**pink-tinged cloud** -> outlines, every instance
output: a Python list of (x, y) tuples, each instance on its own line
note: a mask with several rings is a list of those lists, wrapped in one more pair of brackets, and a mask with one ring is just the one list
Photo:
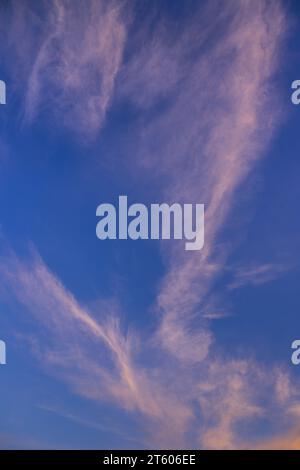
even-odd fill
[(14, 63), (10, 65), (12, 76), (17, 84), (22, 76), (21, 91), (24, 96), (24, 114), (23, 119), (26, 124), (32, 123), (42, 115), (46, 115), (55, 126), (64, 127), (74, 132), (75, 136), (85, 139), (92, 139), (97, 136), (105, 121), (106, 115), (114, 92), (115, 80), (122, 62), (124, 46), (126, 41), (127, 29), (131, 8), (124, 9), (124, 3), (115, 0), (109, 2), (91, 0), (84, 2), (65, 0), (56, 0), (51, 3), (43, 1), (39, 4), (32, 2), (12, 2), (11, 13), (7, 24), (2, 28), (6, 29), (7, 42), (14, 51)]
[[(235, 198), (241, 185), (262, 157), (281, 118), (280, 106), (273, 98), (271, 84), (284, 40), (287, 22), (280, 2), (227, 1), (221, 11), (218, 2), (210, 1), (181, 34), (168, 37), (166, 27), (159, 27), (155, 40), (149, 41), (141, 52), (137, 49), (123, 66), (118, 80), (126, 28), (120, 18), (119, 3), (91, 2), (81, 21), (71, 15), (66, 2), (54, 2), (53, 19), (41, 42), (39, 51), (26, 66), (29, 73), (25, 115), (28, 122), (42, 110), (44, 86), (53, 91), (62, 90), (62, 100), (56, 107), (65, 124), (77, 127), (83, 123), (86, 132), (99, 130), (116, 86), (116, 100), (127, 99), (143, 113), (138, 130), (135, 167), (142, 180), (144, 174), (159, 175), (165, 183), (159, 189), (165, 200), (205, 202), (206, 206), (205, 249), (199, 253), (186, 253), (181, 245), (163, 253), (166, 271), (154, 303), (161, 316), (154, 334), (145, 340), (142, 332), (124, 333), (118, 319), (118, 310), (109, 303), (93, 314), (76, 299), (35, 252), (25, 260), (8, 250), (0, 259), (0, 277), (3, 294), (23, 305), (41, 329), (31, 337), (32, 348), (45, 367), (69, 384), (75, 392), (96, 401), (107, 400), (134, 414), (138, 413), (149, 434), (147, 444), (153, 447), (255, 448), (262, 442), (242, 432), (246, 425), (265, 419), (279, 426), (292, 414), (292, 430), (297, 429), (299, 417), (294, 411), (299, 399), (286, 373), (277, 368), (268, 371), (251, 359), (232, 360), (216, 343), (208, 322), (210, 310), (215, 304), (214, 284), (225, 265), (230, 248), (219, 245), (219, 236), (235, 205)], [(91, 92), (99, 74), (102, 84), (90, 101), (81, 83), (87, 81)], [(163, 97), (167, 105), (155, 119), (149, 119), (154, 103)], [(16, 12), (14, 20), (20, 31), (27, 32), (22, 19)], [(82, 37), (82, 43), (75, 42), (78, 27)], [(24, 47), (32, 52), (32, 43), (24, 41)], [(50, 66), (56, 74), (45, 75)], [(143, 338), (143, 355), (138, 347)], [(152, 358), (151, 366), (144, 358)], [(218, 36), (211, 41), (212, 32)], [(73, 105), (76, 92), (79, 98)], [(63, 30), (67, 23), (69, 33)]]
[(300, 428), (298, 427), (290, 432), (276, 437), (272, 439), (265, 441), (256, 448), (258, 450), (300, 450)]
[(235, 289), (245, 285), (251, 285), (255, 286), (267, 283), (277, 279), (282, 276), (291, 269), (288, 265), (284, 264), (272, 263), (266, 263), (264, 264), (254, 265), (247, 267), (238, 267), (235, 271), (233, 280), (229, 286), (230, 289)]
[(155, 374), (137, 365), (137, 338), (132, 334), (122, 332), (118, 318), (118, 313), (110, 303), (103, 303), (102, 309), (96, 313), (99, 320), (95, 319), (88, 310), (81, 306), (71, 293), (66, 289), (54, 274), (50, 271), (35, 251), (26, 259), (20, 259), (9, 248), (0, 259), (1, 297), (11, 299), (26, 307), (38, 331), (27, 338), (33, 352), (51, 374), (56, 375), (69, 384), (75, 392), (93, 400), (102, 400), (117, 404), (124, 409), (136, 413), (140, 413), (151, 427), (158, 423), (162, 428), (173, 427), (172, 436), (178, 443), (182, 442), (185, 423), (190, 419), (192, 412), (186, 404), (182, 402), (171, 392), (167, 393)]
[[(152, 103), (163, 95), (168, 104), (156, 119), (142, 121), (137, 148), (138, 158), (134, 161), (135, 167), (140, 163), (140, 174), (152, 172), (155, 178), (159, 176), (164, 182), (161, 192), (165, 201), (192, 201), (205, 203), (205, 248), (199, 253), (186, 253), (181, 246), (166, 255), (167, 274), (162, 282), (157, 301), (157, 307), (161, 314), (161, 326), (157, 338), (170, 354), (185, 362), (199, 362), (207, 357), (213, 338), (201, 316), (201, 311), (206, 314), (206, 303), (215, 282), (225, 266), (230, 247), (221, 247), (218, 238), (234, 207), (242, 183), (264, 155), (273, 134), (282, 118), (280, 103), (273, 92), (272, 80), (277, 70), (286, 33), (287, 21), (280, 2), (255, 2), (247, 0), (240, 2), (228, 2), (219, 10), (217, 2), (210, 2), (183, 33), (166, 41), (164, 31), (156, 36), (148, 48), (133, 58), (123, 73), (129, 82), (120, 84), (120, 96), (125, 95), (140, 107), (151, 109)], [(212, 31), (219, 33), (216, 41), (210, 41)], [(170, 75), (165, 74), (164, 64), (168, 64)], [(142, 72), (137, 79), (135, 71), (140, 68)]]
[[(297, 386), (281, 368), (273, 367), (267, 370), (251, 359), (231, 360), (220, 348), (198, 367), (193, 362), (181, 364), (170, 360), (164, 349), (152, 344), (152, 339), (147, 338), (143, 343), (143, 350), (138, 346), (142, 336), (139, 332), (124, 334), (118, 322), (119, 312), (113, 303), (103, 302), (101, 309), (92, 313), (78, 302), (49, 269), (35, 251), (25, 258), (18, 257), (9, 249), (0, 258), (1, 300), (23, 307), (13, 311), (22, 312), (22, 322), (26, 313), (26, 336), (22, 336), (45, 371), (67, 383), (73, 392), (97, 403), (102, 402), (117, 406), (137, 417), (142, 432), (141, 439), (145, 447), (162, 448), (186, 448), (190, 447), (215, 448), (255, 448), (262, 443), (240, 431), (240, 426), (245, 430), (245, 423), (252, 425), (256, 420), (271, 419), (278, 425), (285, 425), (287, 433), (299, 423), (299, 397), (296, 392)], [(153, 356), (152, 366), (145, 362), (145, 356)], [(192, 443), (189, 437), (192, 431), (193, 436)], [(73, 415), (73, 410), (65, 413)]]

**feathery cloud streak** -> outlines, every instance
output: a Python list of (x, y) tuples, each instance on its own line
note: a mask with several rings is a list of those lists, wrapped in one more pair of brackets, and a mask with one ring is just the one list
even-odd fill
[[(103, 316), (115, 318), (119, 315), (108, 306), (94, 316), (78, 302), (36, 254), (23, 261), (11, 252), (2, 257), (0, 271), (2, 284), (33, 316), (42, 327), (38, 343), (34, 343), (38, 357), (77, 392), (95, 400), (110, 400), (126, 410), (142, 414), (146, 427), (152, 432), (151, 441), (152, 446), (228, 448), (250, 446), (239, 432), (239, 423), (264, 417), (266, 396), (277, 411), (278, 421), (282, 420), (291, 396), (285, 390), (281, 372), (266, 373), (263, 368), (249, 360), (231, 360), (220, 350), (217, 359), (209, 348), (214, 338), (208, 323), (208, 299), (215, 295), (213, 286), (226, 261), (228, 250), (220, 248), (220, 235), (232, 209), (241, 184), (262, 156), (280, 118), (277, 105), (271, 98), (270, 83), (278, 62), (278, 55), (285, 37), (286, 19), (279, 2), (252, 1), (244, 0), (240, 2), (229, 1), (219, 9), (220, 2), (208, 1), (178, 36), (168, 29), (168, 24), (160, 25), (152, 38), (147, 40), (141, 51), (136, 47), (121, 68), (126, 30), (118, 3), (87, 2), (81, 18), (74, 18), (69, 2), (54, 2), (49, 28), (39, 36), (38, 50), (21, 16), (16, 9), (13, 18), (14, 30), (24, 34), (25, 61), (19, 60), (28, 77), (24, 118), (31, 123), (45, 107), (45, 94), (67, 126), (77, 131), (82, 128), (85, 137), (97, 134), (103, 123), (115, 89), (116, 100), (128, 99), (140, 113), (136, 151), (140, 159), (139, 173), (143, 178), (143, 172), (161, 176), (165, 184), (159, 188), (166, 199), (201, 201), (206, 203), (206, 248), (199, 254), (186, 253), (175, 247), (163, 254), (167, 271), (155, 303), (161, 314), (161, 321), (154, 336), (143, 344), (148, 355), (160, 356), (151, 368), (140, 359), (138, 346), (140, 334), (123, 334), (117, 320), (103, 320)], [(157, 112), (156, 105), (162, 98), (166, 105)], [(186, 441), (190, 430), (196, 438), (196, 442)], [(33, 13), (38, 28), (41, 20)], [(89, 84), (86, 91), (82, 86), (83, 81)], [(78, 45), (78, 30), (83, 40)], [(269, 388), (275, 389), (270, 400)]]
[(101, 322), (95, 320), (91, 314), (79, 304), (73, 296), (47, 267), (37, 253), (33, 251), (27, 259), (18, 258), (12, 250), (8, 249), (0, 259), (1, 298), (8, 296), (24, 306), (42, 328), (38, 335), (34, 335), (30, 344), (38, 359), (47, 366), (49, 371), (71, 385), (74, 391), (93, 400), (103, 400), (115, 403), (127, 410), (141, 413), (148, 420), (161, 423), (166, 422), (168, 426), (177, 430), (179, 443), (183, 438), (180, 426), (191, 417), (191, 412), (185, 404), (180, 402), (172, 392), (167, 395), (160, 382), (151, 373), (135, 362), (137, 352), (135, 335), (122, 333), (117, 314), (108, 303), (103, 305), (103, 311), (97, 312)]
[(64, 127), (83, 139), (94, 139), (103, 125), (114, 92), (115, 80), (121, 64), (126, 37), (130, 7), (125, 11), (121, 2), (114, 0), (110, 2), (92, 0), (85, 2), (65, 0), (56, 0), (52, 2), (12, 2), (9, 19), (6, 25), (1, 25), (10, 48), (14, 53), (14, 63), (9, 65), (12, 76), (17, 84), (19, 77), (23, 77), (22, 84), (27, 80), (24, 108), (24, 120), (26, 124), (32, 123), (43, 113)]
[[(197, 26), (192, 22), (184, 33), (176, 39), (165, 44), (163, 34), (149, 45), (149, 50), (133, 58), (125, 74), (129, 83), (124, 82), (121, 94), (127, 93), (134, 102), (146, 109), (160, 96), (172, 99), (167, 109), (143, 128), (140, 152), (145, 169), (155, 169), (155, 174), (165, 175), (164, 198), (200, 201), (206, 203), (205, 228), (205, 247), (199, 255), (193, 257), (175, 250), (168, 257), (168, 272), (163, 281), (157, 304), (162, 316), (159, 338), (166, 349), (180, 360), (199, 362), (207, 356), (212, 337), (204, 322), (200, 323), (201, 306), (223, 266), (227, 255), (226, 251), (218, 252), (218, 237), (232, 209), (240, 186), (256, 163), (262, 157), (280, 118), (280, 105), (272, 95), (271, 81), (277, 67), (281, 48), (285, 37), (286, 19), (279, 2), (266, 3), (245, 1), (239, 2), (228, 2), (218, 11), (218, 2), (211, 2), (197, 19)], [(177, 82), (171, 72), (165, 79), (165, 69), (157, 65), (165, 63), (171, 71), (178, 71)], [(211, 29), (220, 32), (216, 41), (211, 41)], [(136, 79), (136, 69), (142, 69), (141, 75)], [(212, 42), (204, 54), (202, 48)], [(198, 328), (195, 328), (195, 313), (198, 319)]]

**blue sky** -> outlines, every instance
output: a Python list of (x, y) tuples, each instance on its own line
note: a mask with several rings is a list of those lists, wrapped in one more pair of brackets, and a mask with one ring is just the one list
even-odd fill
[[(299, 264), (299, 144), (300, 108), (291, 104), (291, 83), (300, 77), (300, 13), (298, 3), (260, 0), (204, 1), (64, 1), (1, 1), (0, 6), (1, 53), (0, 78), (7, 84), (7, 105), (0, 105), (0, 337), (7, 345), (7, 365), (0, 368), (0, 448), (24, 448), (295, 448), (299, 448), (299, 370), (291, 364), (291, 342), (300, 337)], [(103, 202), (116, 203), (120, 194), (127, 194), (131, 203), (205, 203), (205, 246), (201, 252), (185, 252), (183, 241), (101, 240), (96, 238), (96, 207)]]

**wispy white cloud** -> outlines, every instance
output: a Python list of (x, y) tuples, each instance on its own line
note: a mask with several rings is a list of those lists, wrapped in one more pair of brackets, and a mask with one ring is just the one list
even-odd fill
[[(277, 68), (281, 48), (285, 37), (286, 19), (280, 2), (272, 2), (267, 8), (265, 2), (251, 2), (246, 0), (238, 3), (229, 1), (219, 10), (217, 2), (212, 2), (190, 21), (185, 31), (168, 43), (163, 33), (156, 35), (155, 40), (149, 47), (149, 67), (145, 65), (146, 57), (145, 51), (128, 65), (128, 82), (123, 86), (133, 102), (151, 108), (154, 98), (163, 94), (166, 98), (166, 106), (156, 119), (142, 121), (140, 145), (137, 150), (142, 163), (141, 172), (145, 169), (163, 177), (166, 184), (162, 190), (165, 200), (200, 201), (205, 203), (205, 248), (196, 256), (175, 249), (166, 257), (167, 273), (162, 282), (156, 305), (161, 314), (161, 326), (158, 336), (159, 340), (172, 355), (185, 362), (201, 362), (207, 355), (213, 339), (205, 321), (201, 321), (201, 308), (205, 310), (206, 299), (225, 264), (229, 248), (221, 246), (218, 238), (233, 209), (240, 186), (257, 162), (262, 158), (281, 117), (280, 105), (271, 94), (271, 80)], [(164, 80), (165, 72), (156, 64), (163, 64), (171, 60), (170, 70), (179, 70), (175, 78)], [(142, 71), (138, 84), (132, 71), (140, 67)]]
[[(181, 364), (170, 360), (162, 348), (154, 347), (149, 338), (143, 342), (143, 352), (138, 347), (141, 335), (124, 333), (119, 325), (117, 310), (111, 311), (111, 304), (102, 303), (102, 310), (93, 314), (80, 304), (49, 269), (35, 251), (25, 258), (20, 258), (9, 249), (0, 258), (1, 297), (22, 306), (22, 310), (14, 307), (14, 311), (25, 311), (29, 316), (26, 320), (28, 334), (21, 340), (28, 338), (28, 345), (44, 370), (66, 382), (73, 392), (94, 401), (107, 402), (140, 417), (138, 421), (141, 428), (143, 445), (147, 447), (165, 448), (170, 447), (239, 448), (254, 447), (258, 445), (255, 439), (247, 440), (247, 436), (237, 430), (241, 424), (265, 417), (268, 407), (283, 423), (290, 412), (294, 417), (292, 424), (296, 425), (298, 415), (295, 411), (299, 398), (287, 373), (277, 367), (267, 370), (251, 359), (233, 360), (220, 348), (199, 366), (195, 367), (194, 362)], [(81, 417), (77, 423), (95, 428), (95, 424)], [(66, 411), (66, 418), (77, 420), (73, 411)], [(190, 430), (195, 437), (191, 440), (186, 440)], [(152, 356), (151, 365), (144, 358)], [(32, 334), (28, 328), (32, 322)], [(266, 405), (265, 398), (267, 394), (268, 400)]]
[(209, 387), (201, 385), (202, 393), (200, 397), (201, 409), (204, 410), (204, 417), (206, 423), (200, 440), (203, 447), (210, 449), (231, 449), (243, 446), (242, 439), (238, 437), (235, 427), (238, 423), (260, 417), (263, 412), (262, 408), (257, 404), (257, 398), (253, 392), (253, 381), (249, 377), (254, 368), (246, 361), (226, 361), (226, 373), (224, 370), (224, 365), (220, 363), (213, 363), (210, 367), (210, 383)]
[(17, 83), (22, 75), (21, 85), (24, 96), (24, 122), (28, 124), (33, 122), (42, 114), (46, 114), (54, 125), (65, 127), (75, 132), (75, 136), (88, 139), (95, 137), (103, 125), (114, 92), (115, 80), (121, 66), (124, 47), (126, 40), (127, 28), (131, 9), (129, 4), (124, 10), (124, 4), (118, 0), (109, 2), (91, 0), (84, 2), (65, 0), (56, 0), (50, 3), (43, 1), (38, 4), (31, 2), (12, 2), (11, 15), (6, 15), (7, 21), (6, 30), (7, 42), (13, 52), (14, 63), (10, 65), (11, 73)]
[[(276, 369), (269, 372), (250, 359), (234, 361), (218, 348), (208, 320), (214, 315), (214, 285), (225, 266), (229, 249), (220, 243), (220, 236), (233, 208), (240, 186), (263, 155), (281, 116), (280, 107), (270, 98), (272, 77), (276, 71), (287, 22), (280, 2), (244, 1), (229, 1), (219, 10), (217, 2), (211, 1), (191, 18), (183, 33), (168, 37), (168, 25), (158, 26), (157, 35), (140, 50), (136, 49), (123, 67), (116, 86), (116, 76), (120, 71), (126, 31), (119, 3), (89, 2), (80, 19), (74, 18), (68, 2), (54, 2), (48, 29), (43, 34), (37, 51), (31, 37), (23, 45), (30, 53), (26, 62), (28, 81), (25, 118), (30, 123), (43, 109), (46, 88), (65, 125), (93, 134), (100, 129), (115, 87), (118, 99), (128, 99), (142, 114), (138, 128), (136, 171), (161, 176), (165, 184), (159, 189), (166, 199), (200, 201), (206, 204), (205, 249), (200, 253), (188, 253), (176, 247), (163, 254), (167, 272), (161, 283), (155, 305), (160, 314), (157, 331), (143, 342), (143, 355), (139, 349), (140, 335), (136, 332), (125, 332), (120, 325), (118, 311), (109, 304), (93, 314), (76, 299), (35, 251), (25, 259), (8, 250), (0, 259), (1, 289), (22, 304), (42, 329), (32, 337), (34, 351), (44, 365), (68, 383), (74, 391), (94, 400), (107, 400), (134, 414), (138, 413), (151, 435), (148, 442), (154, 447), (192, 447), (225, 448), (257, 446), (255, 439), (250, 442), (237, 430), (240, 424), (264, 417), (266, 408), (276, 402), (278, 422), (285, 417), (291, 395), (291, 386), (285, 376)], [(27, 31), (21, 15), (15, 10), (14, 20), (18, 33)], [(165, 107), (150, 120), (151, 111), (160, 98), (165, 98)], [(43, 22), (37, 12), (33, 14), (38, 30)], [(252, 275), (241, 272), (248, 281)], [(194, 442), (186, 439), (196, 435)], [(78, 35), (83, 38), (78, 45)]]
[(39, 409), (46, 412), (55, 414), (75, 423), (76, 424), (85, 428), (91, 429), (95, 429), (104, 432), (114, 434), (121, 437), (123, 440), (134, 443), (139, 446), (146, 444), (142, 442), (142, 436), (139, 436), (139, 440), (125, 432), (121, 432), (118, 426), (114, 426), (106, 420), (99, 421), (95, 419), (93, 420), (85, 418), (57, 406), (47, 404), (40, 404), (42, 405), (37, 405)]
[(286, 265), (282, 264), (270, 263), (255, 265), (248, 267), (240, 267), (235, 270), (234, 277), (233, 281), (230, 283), (229, 288), (231, 289), (235, 289), (245, 285), (259, 285), (267, 283), (277, 279), (289, 271), (290, 267)]
[(122, 333), (118, 318), (118, 312), (112, 310), (109, 304), (103, 306), (103, 311), (97, 312), (98, 321), (82, 306), (47, 267), (35, 250), (25, 259), (18, 258), (11, 249), (6, 249), (0, 260), (1, 296), (16, 300), (25, 307), (34, 320), (34, 332), (29, 338), (29, 343), (35, 355), (52, 375), (56, 375), (69, 384), (75, 392), (96, 401), (102, 400), (117, 404), (128, 411), (142, 414), (150, 424), (158, 423), (162, 427), (174, 427), (173, 437), (182, 441), (184, 428), (179, 427), (191, 417), (191, 412), (187, 405), (179, 400), (172, 392), (166, 393), (163, 385), (151, 371), (147, 371), (139, 363), (136, 350), (138, 338), (132, 333)]

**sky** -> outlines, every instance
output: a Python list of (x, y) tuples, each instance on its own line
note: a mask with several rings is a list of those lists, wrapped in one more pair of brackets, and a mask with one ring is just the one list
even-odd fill
[[(299, 199), (300, 107), (291, 103), (291, 83), (300, 77), (300, 5), (296, 0), (171, 0), (84, 0), (0, 0), (0, 77), (7, 85), (7, 103), (0, 106), (0, 339), (6, 343), (8, 364), (0, 366), (0, 449), (300, 449), (300, 368), (291, 363), (291, 343), (300, 337), (299, 261), (300, 239)], [(184, 240), (99, 240), (96, 236), (96, 207), (103, 202), (117, 204), (119, 195), (127, 195), (130, 203), (200, 203), (205, 205), (205, 242), (202, 251), (184, 251)]]

